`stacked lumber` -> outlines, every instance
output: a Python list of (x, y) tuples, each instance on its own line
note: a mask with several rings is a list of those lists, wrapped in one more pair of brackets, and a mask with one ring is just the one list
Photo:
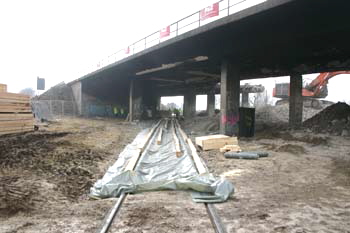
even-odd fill
[(219, 135), (213, 135), (198, 137), (195, 138), (195, 141), (196, 145), (202, 148), (202, 150), (206, 150), (219, 149), (225, 146), (226, 145), (238, 145), (238, 142), (237, 137), (231, 137), (224, 135)]
[(7, 85), (5, 84), (0, 84), (0, 93), (6, 93), (7, 91)]
[(30, 97), (26, 95), (10, 93), (0, 92), (0, 135), (14, 133), (18, 133), (30, 131), (34, 130), (34, 120), (32, 112), (30, 105)]

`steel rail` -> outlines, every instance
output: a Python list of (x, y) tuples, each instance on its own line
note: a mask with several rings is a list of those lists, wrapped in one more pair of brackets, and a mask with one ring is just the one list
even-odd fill
[[(114, 219), (121, 208), (128, 194), (123, 191), (122, 191), (118, 199), (111, 209), (110, 210), (104, 219), (103, 222), (102, 226), (95, 232), (97, 233), (107, 233), (109, 230), (112, 224)], [(151, 130), (149, 134), (148, 134), (145, 142), (144, 143), (142, 150), (148, 147), (150, 144), (152, 140), (151, 140), (157, 131), (157, 130), (161, 125), (162, 120), (160, 120)], [(140, 160), (141, 155), (140, 155), (136, 162), (135, 167), (134, 165), (133, 170), (139, 162)], [(142, 151), (141, 154), (142, 154), (146, 151)], [(128, 165), (127, 163), (126, 166)]]
[(215, 204), (205, 203), (204, 204), (206, 209), (212, 224), (214, 229), (216, 233), (227, 233), (227, 231), (221, 220), (221, 219), (218, 214), (214, 205)]
[(106, 216), (103, 222), (104, 222), (100, 229), (98, 229), (97, 233), (107, 233), (110, 228), (110, 227), (112, 224), (114, 219), (121, 207), (128, 194), (124, 192), (122, 192), (117, 201), (114, 205), (110, 210)]
[[(211, 221), (213, 227), (216, 233), (227, 233), (227, 231), (218, 214), (214, 205), (215, 204), (208, 203), (204, 203), (204, 205)], [(181, 128), (177, 120), (176, 121), (175, 123), (176, 131), (179, 132), (179, 136), (183, 138), (184, 141), (188, 143), (190, 147), (192, 143), (190, 139), (186, 134)], [(202, 161), (196, 161), (192, 153), (196, 153), (196, 152), (191, 150), (192, 158), (195, 165), (196, 169), (199, 174), (201, 173), (200, 170), (205, 170), (208, 172), (206, 167), (203, 165)], [(199, 164), (196, 163), (201, 163)]]

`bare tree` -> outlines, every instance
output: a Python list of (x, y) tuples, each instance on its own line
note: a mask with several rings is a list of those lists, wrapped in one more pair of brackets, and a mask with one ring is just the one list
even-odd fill
[(254, 106), (257, 107), (263, 107), (268, 105), (272, 105), (272, 101), (271, 97), (267, 94), (267, 91), (260, 93), (256, 93), (254, 101)]
[(18, 93), (28, 95), (31, 97), (33, 97), (35, 94), (35, 90), (31, 88), (25, 88), (23, 89)]

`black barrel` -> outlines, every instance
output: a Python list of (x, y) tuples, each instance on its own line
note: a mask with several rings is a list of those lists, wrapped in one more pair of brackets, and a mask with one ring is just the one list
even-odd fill
[(242, 137), (252, 137), (254, 136), (255, 128), (255, 108), (246, 108), (240, 107), (239, 110), (239, 136)]

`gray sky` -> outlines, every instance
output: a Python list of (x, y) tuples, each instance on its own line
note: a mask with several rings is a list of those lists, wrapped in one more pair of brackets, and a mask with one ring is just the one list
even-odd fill
[[(162, 28), (217, 1), (213, 0), (179, 0), (175, 1), (157, 0), (129, 0), (125, 1), (107, 0), (55, 0), (13, 0), (9, 1), (0, 1), (0, 26), (1, 30), (0, 45), (0, 83), (7, 83), (9, 92), (17, 92), (26, 87), (36, 88), (36, 77), (38, 76), (46, 79), (47, 88), (63, 81), (68, 82), (81, 76), (83, 70), (109, 55), (149, 34)], [(348, 100), (345, 94), (347, 92), (344, 84), (350, 84), (350, 75), (342, 75), (330, 80), (330, 92), (329, 99), (336, 100)], [(261, 83), (267, 87), (269, 93), (276, 80), (262, 80), (253, 83)], [(249, 0), (252, 5), (264, 0)]]

